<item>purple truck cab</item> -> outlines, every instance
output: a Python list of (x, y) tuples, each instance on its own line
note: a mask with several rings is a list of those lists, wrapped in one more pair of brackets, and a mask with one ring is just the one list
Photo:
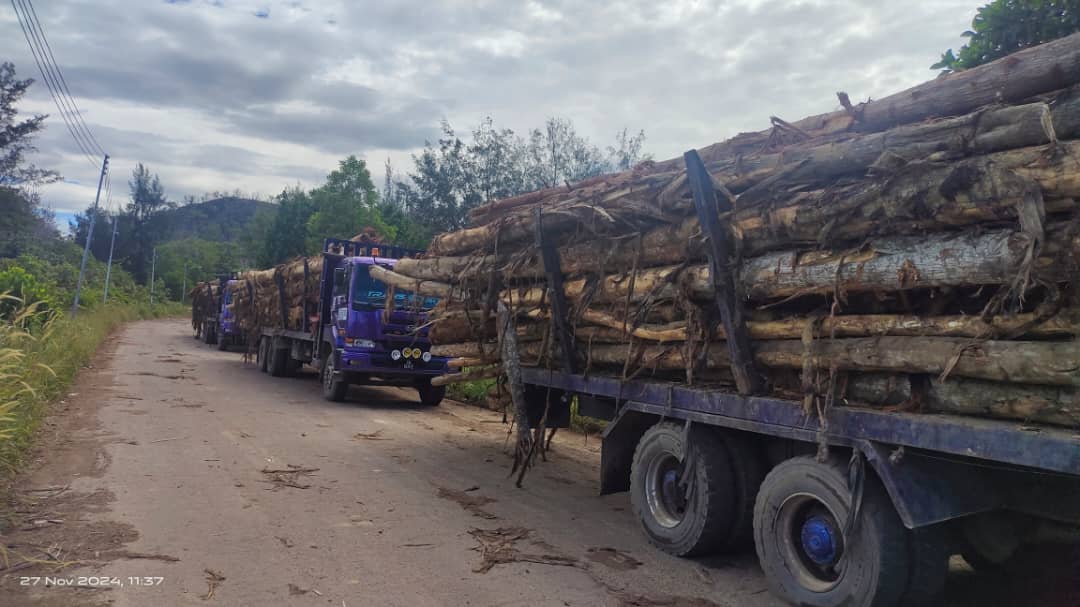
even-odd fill
[(395, 259), (379, 257), (359, 256), (342, 258), (335, 270), (335, 286), (331, 311), (332, 322), (331, 328), (336, 348), (340, 348), (340, 370), (351, 374), (362, 373), (382, 376), (389, 375), (410, 378), (441, 375), (447, 372), (446, 358), (432, 356), (426, 328), (427, 313), (438, 302), (437, 298), (427, 298), (397, 291), (392, 294), (393, 301), (389, 306), (385, 300), (389, 294), (385, 284), (370, 277), (369, 269), (373, 264), (391, 268), (397, 263)]

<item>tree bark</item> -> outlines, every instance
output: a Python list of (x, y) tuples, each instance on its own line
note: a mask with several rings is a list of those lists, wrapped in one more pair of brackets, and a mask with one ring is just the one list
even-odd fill
[(503, 374), (503, 370), (501, 366), (494, 366), (472, 370), (465, 372), (441, 375), (431, 379), (431, 386), (443, 386), (463, 382), (495, 378)]

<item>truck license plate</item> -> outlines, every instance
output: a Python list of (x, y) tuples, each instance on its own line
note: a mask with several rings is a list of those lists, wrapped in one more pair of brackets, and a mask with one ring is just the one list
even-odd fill
[(404, 366), (405, 369), (412, 369), (414, 365), (413, 361), (405, 361)]

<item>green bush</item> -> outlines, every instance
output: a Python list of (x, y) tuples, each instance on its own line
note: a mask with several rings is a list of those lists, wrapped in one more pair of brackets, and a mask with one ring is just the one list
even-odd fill
[(23, 318), (27, 321), (41, 318), (41, 315), (47, 315), (53, 307), (48, 289), (31, 274), (17, 264), (0, 270), (0, 293), (7, 296), (0, 299), (0, 321), (11, 321), (22, 308), (32, 306), (38, 313)]

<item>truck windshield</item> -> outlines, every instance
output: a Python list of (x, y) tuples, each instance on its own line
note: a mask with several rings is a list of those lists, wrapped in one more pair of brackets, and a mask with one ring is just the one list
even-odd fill
[[(368, 265), (358, 264), (353, 267), (352, 303), (354, 308), (359, 309), (384, 306), (386, 295), (388, 289), (383, 282), (370, 277)], [(439, 299), (435, 297), (414, 297), (413, 292), (397, 290), (394, 293), (394, 309), (413, 309), (430, 310), (438, 303)]]

